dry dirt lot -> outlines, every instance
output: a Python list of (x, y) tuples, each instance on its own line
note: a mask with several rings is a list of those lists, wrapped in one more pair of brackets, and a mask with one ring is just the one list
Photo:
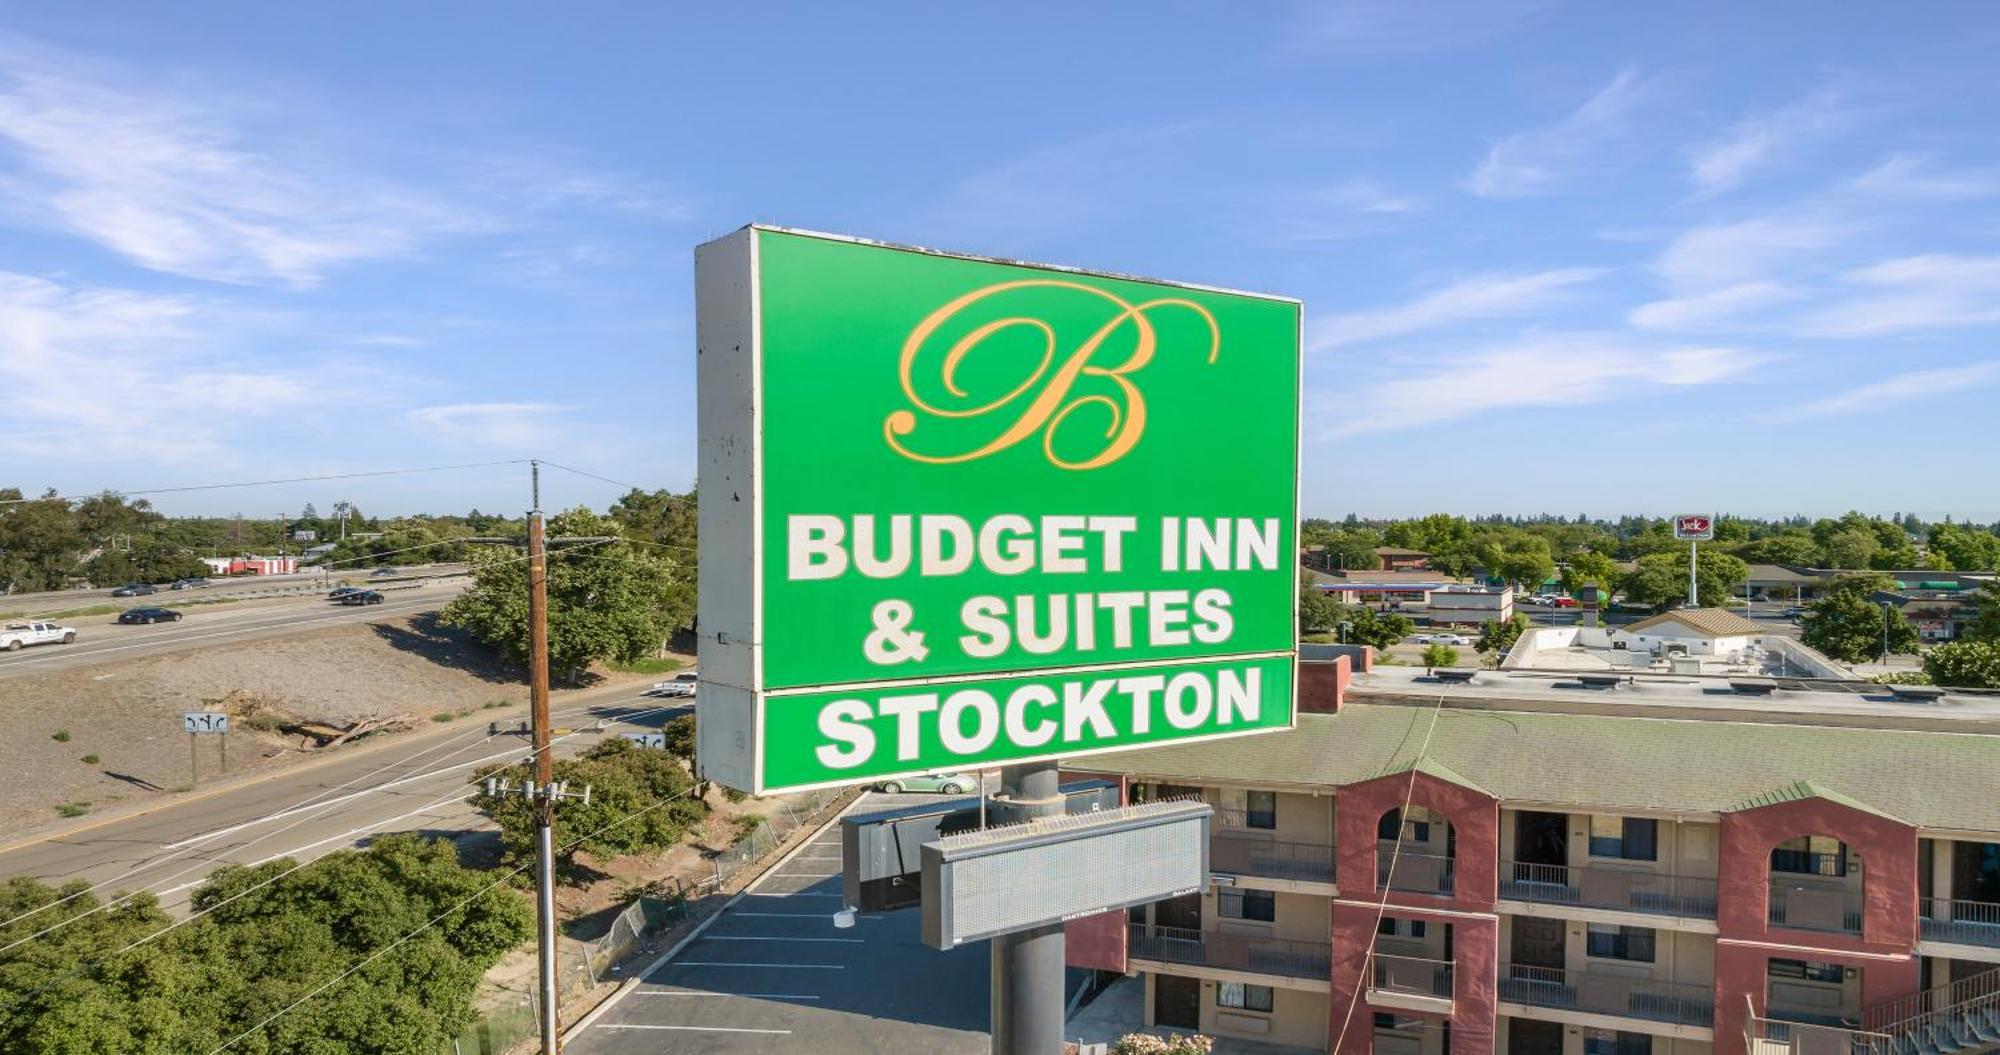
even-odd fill
[[(472, 712), (472, 718), (487, 704), (525, 702), (522, 676), (425, 614), (323, 628), (295, 635), (12, 678), (0, 686), (0, 741), (10, 746), (10, 764), (0, 768), (0, 836), (48, 825), (63, 804), (86, 804), (93, 811), (165, 795), (189, 785), (190, 749), (179, 719), (184, 711), (215, 709), (224, 698), (253, 699), (303, 718), (339, 721), (407, 714), (426, 722), (440, 712)], [(298, 737), (255, 732), (239, 721), (228, 740), (230, 774), (311, 758)], [(216, 773), (218, 745), (209, 737), (201, 743), (204, 781)], [(654, 680), (645, 676), (601, 672), (593, 687)], [(553, 697), (558, 707), (573, 689), (558, 686)]]

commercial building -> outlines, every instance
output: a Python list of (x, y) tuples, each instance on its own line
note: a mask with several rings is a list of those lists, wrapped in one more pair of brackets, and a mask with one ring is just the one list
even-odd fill
[(1691, 1055), (1794, 1052), (1846, 1055), (1935, 1055), (2000, 1047), (2000, 696), (1799, 680), (1750, 681), (1644, 672), (1487, 671), (1465, 684), (1442, 684), (1407, 666), (1354, 671), (1346, 658), (1301, 675), (1302, 713), (1294, 731), (1093, 757), (1087, 771), (1122, 778), (1134, 800), (1197, 795), (1216, 806), (1210, 882), (1201, 891), (1097, 921), (1103, 933), (1071, 943), (1083, 954), (1144, 979), (1148, 1023), (1346, 1055)]

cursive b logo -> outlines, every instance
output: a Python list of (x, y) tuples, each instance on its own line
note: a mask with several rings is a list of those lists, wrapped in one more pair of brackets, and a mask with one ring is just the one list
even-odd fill
[[(1207, 332), (1206, 362), (1216, 362), (1221, 336), (1211, 312), (1191, 301), (1172, 297), (1135, 304), (1095, 287), (1061, 279), (1031, 279), (994, 284), (963, 295), (934, 310), (906, 337), (899, 359), (900, 384), (913, 409), (894, 410), (886, 419), (883, 433), (890, 447), (907, 458), (930, 464), (952, 464), (985, 458), (1039, 434), (1044, 454), (1054, 466), (1074, 470), (1094, 469), (1118, 461), (1138, 443), (1147, 424), (1146, 400), (1132, 378), (1153, 359), (1159, 339), (1151, 314), (1162, 309), (1182, 309), (1198, 315)], [(1026, 332), (1042, 348), (1039, 362), (1024, 378), (990, 396), (972, 396), (960, 382), (960, 370), (970, 356), (997, 335), (1017, 330)], [(1061, 291), (1102, 302), (1104, 321), (1074, 348), (1060, 348), (1056, 329), (1047, 320), (1006, 307), (1027, 290)], [(992, 421), (991, 436), (968, 450), (925, 452), (914, 435), (921, 417)], [(1073, 413), (1086, 406), (1101, 407), (1108, 418), (1101, 445), (1093, 455), (1072, 461), (1057, 452), (1055, 437)], [(948, 345), (932, 376), (947, 398), (936, 403), (918, 394), (918, 361), (937, 343), (930, 340), (938, 330), (958, 319), (960, 329), (969, 319), (989, 314), (997, 316), (979, 323)], [(1111, 392), (1077, 392), (1079, 382), (1087, 377), (1108, 380)]]

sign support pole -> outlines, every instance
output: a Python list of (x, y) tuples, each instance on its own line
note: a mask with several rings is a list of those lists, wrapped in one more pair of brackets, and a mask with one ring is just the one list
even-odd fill
[(1699, 606), (1698, 595), (1697, 556), (1698, 542), (1690, 539), (1690, 567), (1688, 604), (1690, 608)]
[(198, 786), (199, 776), (198, 747), (198, 738), (191, 730), (189, 734), (190, 748), (191, 772), (190, 788)]
[[(993, 938), (990, 942), (992, 971), (990, 1021), (992, 1055), (1058, 1055), (1063, 1050), (1065, 939), (1062, 925), (1056, 924)], [(1065, 800), (1059, 789), (1059, 765), (1052, 761), (1002, 767), (1000, 793), (993, 799), (991, 815), (997, 824), (1013, 824), (1065, 813)]]
[(558, 1033), (556, 920), (554, 899), (553, 796), (549, 793), (554, 779), (550, 739), (546, 558), (543, 516), (539, 506), (539, 464), (531, 461), (533, 505), (528, 517), (529, 670), (536, 815), (536, 854), (539, 997), (537, 1010), (542, 1055), (560, 1055), (560, 1038)]

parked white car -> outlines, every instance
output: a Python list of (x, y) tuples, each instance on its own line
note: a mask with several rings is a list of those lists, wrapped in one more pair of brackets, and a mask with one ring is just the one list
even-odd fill
[(1437, 644), (1455, 646), (1469, 646), (1474, 643), (1472, 639), (1463, 635), (1448, 633), (1420, 634), (1413, 639), (1416, 644)]
[(48, 644), (70, 644), (76, 639), (77, 633), (75, 629), (52, 622), (34, 621), (25, 623), (9, 624), (0, 628), (0, 650), (15, 651), (25, 646)]

